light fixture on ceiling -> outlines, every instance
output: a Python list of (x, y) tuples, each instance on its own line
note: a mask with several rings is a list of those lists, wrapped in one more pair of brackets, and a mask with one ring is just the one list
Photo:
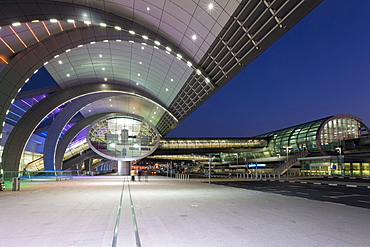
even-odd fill
[(109, 40), (103, 40), (103, 42), (109, 42)]
[(112, 99), (109, 99), (110, 102)]
[(136, 83), (136, 85), (139, 85), (139, 83)]
[(50, 22), (53, 23), (57, 23), (59, 21), (56, 19), (50, 19)]
[(166, 49), (169, 53), (170, 52), (173, 50), (169, 47), (166, 47)]
[(102, 70), (105, 71), (105, 68), (103, 66)]
[(148, 40), (148, 36), (144, 35), (141, 37), (146, 40)]
[(117, 26), (115, 26), (115, 29), (119, 31), (122, 29), (121, 27)]
[(140, 66), (142, 63), (140, 60), (139, 62)]
[(54, 58), (58, 58), (59, 56), (60, 55), (55, 55)]
[(139, 73), (136, 75), (140, 76), (140, 73)]
[(168, 91), (168, 88), (166, 88), (166, 91)]
[(39, 71), (37, 70), (35, 70), (34, 73), (35, 74)]
[(82, 43), (81, 45), (76, 46), (79, 48), (83, 47)]
[(142, 46), (141, 49), (144, 50), (144, 46)]
[(71, 49), (68, 49), (64, 52), (68, 52), (72, 50)]
[(197, 68), (196, 73), (199, 75), (201, 75), (201, 71), (198, 69)]
[(109, 79), (105, 78), (104, 77), (104, 81), (107, 81)]
[(84, 24), (89, 25), (92, 23), (89, 21), (84, 21)]
[(192, 38), (193, 42), (194, 41), (198, 38), (197, 37), (194, 33), (191, 38)]
[(172, 83), (173, 81), (172, 77), (171, 79), (170, 79)]
[(100, 23), (100, 26), (104, 27), (108, 26), (104, 23)]
[(123, 40), (118, 40), (120, 39), (116, 40), (116, 42), (121, 42)]
[(97, 42), (93, 41), (91, 42), (89, 43), (91, 44), (95, 44)]
[(150, 7), (145, 8), (148, 10), (146, 11), (150, 11)]
[(131, 30), (128, 32), (133, 35), (135, 35), (135, 31)]
[(160, 44), (160, 42), (156, 40), (157, 41), (154, 41), (155, 44), (159, 46)]
[(208, 7), (208, 10), (212, 10), (214, 7), (214, 3), (212, 2), (210, 2), (207, 7)]
[(102, 54), (99, 54), (100, 59), (102, 56)]
[(70, 77), (70, 74), (66, 74), (67, 77)]
[(67, 19), (67, 22), (70, 23), (74, 23), (76, 22), (72, 19)]
[(33, 20), (30, 22), (34, 23), (38, 23), (40, 21), (38, 20)]
[(188, 67), (192, 67), (192, 63), (189, 61), (187, 61), (187, 65)]
[(181, 54), (177, 54), (177, 57), (180, 61), (182, 59), (182, 55)]
[(45, 61), (47, 62), (44, 62), (43, 66), (44, 64), (44, 66), (48, 64), (48, 61)]
[(60, 60), (57, 62), (60, 64), (64, 63)]

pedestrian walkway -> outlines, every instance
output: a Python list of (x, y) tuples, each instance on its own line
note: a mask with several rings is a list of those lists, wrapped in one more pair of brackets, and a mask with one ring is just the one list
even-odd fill
[(181, 180), (158, 176), (149, 177), (148, 182), (142, 181), (130, 182), (128, 177), (110, 176), (97, 176), (93, 177), (75, 177), (71, 180), (26, 183), (22, 181), (20, 192), (8, 190), (0, 192), (0, 246), (112, 246), (116, 235), (116, 246), (170, 247), (225, 246), (308, 246), (370, 246), (370, 210), (366, 209), (305, 199), (186, 180)]

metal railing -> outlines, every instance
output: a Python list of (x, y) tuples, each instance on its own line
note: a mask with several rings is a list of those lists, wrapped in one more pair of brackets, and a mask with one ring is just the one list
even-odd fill
[(304, 157), (308, 155), (310, 153), (306, 150), (304, 150), (292, 155), (290, 155), (287, 157), (287, 161), (284, 162), (279, 166), (275, 168), (274, 169), (274, 174), (281, 175), (282, 175), (289, 170), (292, 166), (296, 165), (299, 161), (298, 159)]

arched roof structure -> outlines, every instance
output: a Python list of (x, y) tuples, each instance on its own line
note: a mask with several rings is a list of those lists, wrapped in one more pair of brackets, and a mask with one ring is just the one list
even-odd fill
[[(113, 109), (125, 106), (124, 112), (135, 114), (151, 121), (163, 137), (226, 83), (321, 2), (323, 0), (294, 0), (290, 1), (276, 0), (253, 1), (247, 0), (212, 1), (207, 0), (193, 1), (174, 0), (146, 1), (95, 0), (85, 1), (61, 0), (17, 0), (1, 0), (0, 31), (0, 126), (15, 123), (10, 121), (9, 110), (25, 83), (31, 83), (33, 74), (37, 73), (40, 68), (46, 69), (56, 83), (56, 87), (41, 89), (48, 91), (50, 97), (56, 92), (61, 94), (65, 105), (72, 101), (72, 97), (71, 88), (89, 88), (92, 83), (100, 86), (111, 84), (120, 85), (127, 94), (115, 97), (111, 105)], [(90, 109), (85, 108), (79, 112), (85, 118), (103, 111), (111, 112), (102, 100), (94, 103)], [(12, 146), (7, 144), (4, 149), (3, 166), (8, 170), (6, 158), (15, 157), (7, 153)], [(15, 133), (11, 134), (24, 142), (26, 138)], [(33, 116), (29, 113), (21, 113), (20, 118)], [(46, 111), (39, 118), (44, 119), (51, 112)], [(9, 137), (9, 143), (15, 140)], [(18, 157), (21, 153), (12, 154)], [(149, 107), (148, 100), (152, 103)], [(26, 122), (31, 120), (20, 120)]]

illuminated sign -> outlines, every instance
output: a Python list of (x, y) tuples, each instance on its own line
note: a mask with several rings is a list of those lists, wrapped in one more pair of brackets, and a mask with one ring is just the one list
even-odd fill
[(249, 164), (248, 167), (264, 167), (267, 165), (265, 164)]

